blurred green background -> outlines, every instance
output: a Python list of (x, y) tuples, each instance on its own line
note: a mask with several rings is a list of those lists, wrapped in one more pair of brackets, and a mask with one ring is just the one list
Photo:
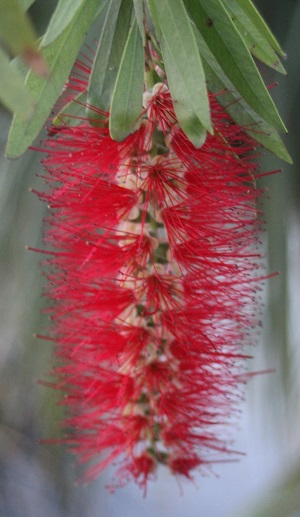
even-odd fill
[[(4, 148), (11, 115), (2, 110), (0, 120), (0, 218), (0, 289), (0, 515), (6, 517), (41, 517), (118, 516), (183, 515), (206, 517), (300, 517), (300, 241), (300, 147), (298, 141), (300, 127), (300, 0), (261, 0), (256, 2), (287, 54), (287, 78), (277, 77), (261, 66), (267, 85), (279, 79), (281, 83), (271, 91), (290, 133), (285, 141), (295, 165), (289, 166), (266, 154), (261, 157), (263, 170), (284, 170), (265, 179), (264, 184), (268, 189), (265, 205), (267, 231), (264, 236), (269, 270), (281, 274), (267, 283), (264, 331), (259, 349), (255, 350), (257, 369), (276, 368), (276, 372), (251, 383), (237, 440), (243, 438), (239, 447), (251, 457), (242, 467), (230, 465), (223, 469), (219, 479), (196, 479), (197, 488), (184, 485), (184, 495), (180, 497), (176, 483), (171, 483), (165, 473), (159, 473), (159, 483), (152, 486), (146, 500), (132, 487), (112, 496), (105, 491), (106, 475), (88, 487), (74, 486), (77, 475), (72, 459), (58, 446), (39, 445), (38, 439), (55, 435), (60, 411), (53, 393), (37, 383), (51, 367), (52, 353), (50, 344), (34, 339), (34, 333), (41, 330), (48, 323), (40, 313), (43, 278), (39, 271), (40, 255), (26, 250), (26, 246), (41, 247), (42, 224), (45, 208), (28, 189), (43, 189), (43, 183), (38, 176), (40, 170), (38, 153), (29, 152), (18, 160), (9, 163), (4, 157)], [(37, 32), (42, 35), (56, 0), (38, 0), (30, 10)], [(258, 491), (255, 475), (263, 480)], [(263, 463), (265, 470), (259, 471)]]

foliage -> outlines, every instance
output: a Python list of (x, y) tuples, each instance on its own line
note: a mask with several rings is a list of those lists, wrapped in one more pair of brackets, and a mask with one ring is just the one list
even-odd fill
[[(98, 35), (99, 43), (94, 55), (91, 77), (87, 90), (87, 100), (97, 109), (112, 110), (110, 126), (111, 137), (121, 140), (136, 128), (136, 122), (141, 112), (144, 75), (147, 82), (156, 82), (155, 68), (157, 64), (149, 50), (149, 40), (156, 49), (158, 57), (162, 55), (178, 121), (188, 138), (199, 148), (205, 140), (207, 131), (212, 132), (207, 86), (212, 93), (228, 91), (227, 104), (231, 115), (236, 122), (243, 125), (252, 137), (286, 161), (291, 160), (277, 132), (286, 130), (263, 82), (252, 56), (281, 73), (286, 73), (279, 59), (285, 56), (283, 51), (250, 0), (179, 0), (175, 2), (154, 0), (121, 0), (113, 2), (106, 0), (60, 0), (49, 22), (47, 30), (39, 44), (40, 62), (48, 65), (49, 77), (45, 80), (45, 68), (31, 67), (26, 75), (24, 87), (20, 87), (21, 78), (15, 82), (15, 73), (6, 75), (5, 92), (11, 92), (7, 82), (18, 84), (18, 101), (14, 102), (13, 88), (9, 99), (5, 98), (3, 84), (0, 96), (8, 108), (15, 112), (7, 147), (7, 157), (14, 158), (24, 153), (38, 135), (55, 103), (72, 68), (75, 58), (91, 27), (97, 22), (103, 31)], [(23, 57), (29, 41), (33, 46), (32, 36), (26, 12), (31, 3), (24, 1), (20, 3), (1, 0), (2, 13), (15, 9), (15, 23), (22, 26), (24, 30), (0, 31), (0, 35), (8, 51), (12, 49)], [(3, 71), (7, 69), (9, 57), (4, 55), (0, 62)], [(231, 98), (239, 102), (237, 111), (228, 102)], [(144, 54), (147, 66), (144, 71), (143, 60)], [(20, 111), (20, 100), (25, 108)]]

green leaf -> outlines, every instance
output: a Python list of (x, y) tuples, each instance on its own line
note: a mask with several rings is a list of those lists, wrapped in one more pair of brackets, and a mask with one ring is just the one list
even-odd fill
[(0, 38), (7, 47), (10, 52), (15, 56), (37, 51), (35, 40), (35, 34), (28, 16), (24, 13), (17, 0), (0, 0), (0, 10), (1, 14), (0, 19)]
[(220, 0), (184, 0), (191, 14), (193, 21), (220, 65), (224, 72), (241, 95), (253, 110), (267, 122), (280, 130), (287, 131), (266, 88), (251, 56), (242, 38), (232, 22), (228, 13)]
[(19, 3), (23, 11), (27, 11), (36, 0), (19, 0)]
[(143, 87), (144, 83), (144, 50), (141, 37), (136, 20), (135, 20), (129, 33), (127, 41), (122, 58), (113, 93), (111, 107), (111, 112), (109, 121), (110, 133), (112, 138), (118, 141), (122, 140), (131, 133), (138, 129), (141, 121)]
[(209, 90), (212, 94), (222, 92), (218, 96), (218, 101), (226, 110), (237, 124), (245, 129), (249, 135), (267, 149), (288, 163), (292, 163), (292, 160), (277, 131), (270, 125), (261, 119), (240, 96), (240, 95), (229, 80), (218, 63), (199, 32), (194, 28), (195, 35), (201, 56), (202, 54), (203, 66), (207, 80)]
[(281, 57), (285, 57), (285, 54), (282, 49), (278, 42), (257, 10), (253, 4), (251, 0), (237, 0), (240, 5), (256, 27), (259, 31), (266, 39), (273, 48)]
[(53, 120), (53, 125), (57, 127), (62, 126), (76, 126), (80, 124), (84, 118), (85, 120), (86, 118), (87, 91), (80, 93), (71, 101), (66, 104), (56, 115)]
[(172, 0), (159, 1), (161, 0), (150, 0), (149, 4), (151, 13), (159, 39), (168, 82), (174, 103), (174, 108), (180, 125), (188, 137), (197, 147), (201, 145), (205, 137), (205, 128), (212, 133), (209, 104), (204, 74), (201, 59), (191, 24), (182, 0), (178, 0), (175, 4)]
[[(149, 0), (148, 1), (148, 13), (150, 16), (150, 20), (154, 21), (153, 22), (153, 29), (155, 29), (155, 32), (158, 39), (160, 39), (161, 35), (161, 30), (159, 24), (158, 18), (155, 5), (153, 1)], [(148, 31), (150, 32), (149, 37), (154, 40), (154, 36), (150, 33), (153, 31)]]
[[(109, 5), (103, 27), (93, 66), (89, 81), (88, 104), (104, 111), (109, 111), (112, 94), (124, 49), (128, 36), (130, 25), (132, 9), (132, 0), (117, 0)], [(95, 111), (88, 109), (88, 115), (93, 121), (95, 118)]]
[(225, 4), (226, 9), (231, 13), (231, 18), (237, 29), (240, 33), (251, 53), (263, 63), (281, 73), (286, 74), (285, 70), (280, 61), (277, 55), (268, 41), (253, 23), (244, 10), (239, 4), (239, 0), (231, 0)]
[(21, 119), (26, 121), (33, 112), (33, 99), (27, 90), (24, 85), (23, 79), (11, 65), (7, 57), (0, 48), (0, 100), (4, 106), (14, 113), (15, 111)]
[(26, 124), (18, 116), (14, 118), (10, 131), (6, 152), (9, 158), (16, 158), (25, 152), (39, 133), (50, 111), (61, 92), (65, 82), (69, 74), (90, 25), (99, 6), (99, 0), (85, 0), (72, 22), (52, 44), (41, 50), (49, 66), (50, 72), (50, 76), (48, 81), (44, 81), (29, 71), (26, 82), (28, 90), (34, 95), (36, 102), (36, 108), (34, 114)]
[[(179, 123), (184, 132), (191, 142), (198, 148), (202, 146), (206, 139), (206, 131), (195, 112), (194, 107), (192, 103), (193, 97), (189, 98), (186, 97), (186, 86), (182, 76), (177, 73), (177, 64), (173, 58), (174, 56), (169, 52), (169, 48), (162, 36), (161, 43), (162, 51), (167, 74), (168, 82), (174, 105), (174, 109)], [(209, 128), (211, 133), (214, 131), (211, 125)], [(199, 91), (195, 92), (199, 95)]]
[(135, 15), (142, 39), (144, 47), (145, 47), (146, 39), (145, 33), (144, 18), (144, 1), (142, 0), (133, 0), (134, 6)]
[(85, 0), (59, 0), (55, 10), (51, 18), (42, 42), (41, 46), (45, 47), (57, 39), (57, 38), (66, 28), (72, 21), (81, 7)]

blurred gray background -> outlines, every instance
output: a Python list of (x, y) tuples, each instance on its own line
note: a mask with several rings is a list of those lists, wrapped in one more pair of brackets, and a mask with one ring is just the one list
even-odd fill
[[(51, 344), (34, 339), (34, 333), (40, 331), (45, 323), (39, 311), (43, 303), (41, 296), (43, 280), (39, 270), (39, 255), (26, 250), (24, 246), (41, 247), (42, 220), (45, 208), (30, 191), (30, 187), (43, 189), (43, 184), (37, 176), (40, 170), (38, 153), (29, 152), (17, 161), (9, 162), (3, 157), (10, 116), (2, 110), (0, 120), (0, 241), (0, 517), (153, 517), (300, 517), (300, 272), (300, 74), (300, 0), (261, 0), (256, 2), (287, 54), (287, 77), (275, 76), (268, 70), (262, 69), (267, 84), (281, 81), (272, 93), (290, 133), (285, 141), (295, 163), (290, 167), (271, 156), (262, 155), (262, 167), (266, 170), (284, 169), (281, 173), (265, 178), (264, 184), (269, 188), (265, 204), (267, 231), (262, 237), (268, 250), (268, 266), (270, 271), (279, 271), (281, 275), (268, 282), (265, 297), (265, 327), (250, 370), (276, 369), (275, 373), (256, 377), (249, 383), (246, 400), (241, 408), (240, 424), (235, 430), (235, 448), (246, 453), (239, 463), (217, 465), (207, 477), (196, 477), (194, 484), (184, 482), (180, 485), (162, 468), (155, 483), (150, 483), (146, 499), (133, 484), (110, 495), (104, 488), (110, 477), (109, 471), (89, 486), (75, 485), (78, 475), (73, 459), (59, 446), (40, 445), (37, 440), (55, 435), (60, 411), (54, 393), (38, 384), (50, 367), (52, 359)], [(42, 34), (50, 12), (57, 2), (53, 0), (38, 0), (30, 11), (38, 32)]]

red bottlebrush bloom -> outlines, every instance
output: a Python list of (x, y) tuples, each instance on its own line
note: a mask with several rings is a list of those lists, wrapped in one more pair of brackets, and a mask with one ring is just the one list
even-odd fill
[(191, 471), (215, 461), (231, 452), (219, 432), (236, 410), (240, 397), (244, 354), (241, 347), (251, 342), (250, 329), (257, 324), (255, 296), (260, 258), (258, 242), (259, 221), (256, 204), (260, 193), (255, 186), (257, 169), (254, 159), (255, 142), (231, 120), (214, 96), (210, 97), (214, 130), (200, 149), (196, 149), (179, 127), (167, 86), (160, 84), (144, 95), (144, 110), (140, 129), (122, 142), (115, 142), (110, 137), (107, 127), (93, 127), (84, 122), (76, 127), (51, 128), (51, 136), (45, 143), (46, 156), (43, 162), (47, 175), (48, 190), (40, 196), (50, 207), (45, 239), (50, 254), (46, 262), (48, 281), (47, 292), (52, 304), (49, 310), (53, 322), (52, 337), (57, 343), (58, 364), (53, 373), (56, 379), (52, 384), (64, 393), (63, 403), (68, 407), (68, 416), (64, 423), (66, 441), (82, 462), (93, 461), (88, 475), (91, 479), (119, 457), (123, 459), (117, 468), (120, 483), (131, 477), (144, 487), (159, 463), (167, 465), (172, 473), (191, 477)]

